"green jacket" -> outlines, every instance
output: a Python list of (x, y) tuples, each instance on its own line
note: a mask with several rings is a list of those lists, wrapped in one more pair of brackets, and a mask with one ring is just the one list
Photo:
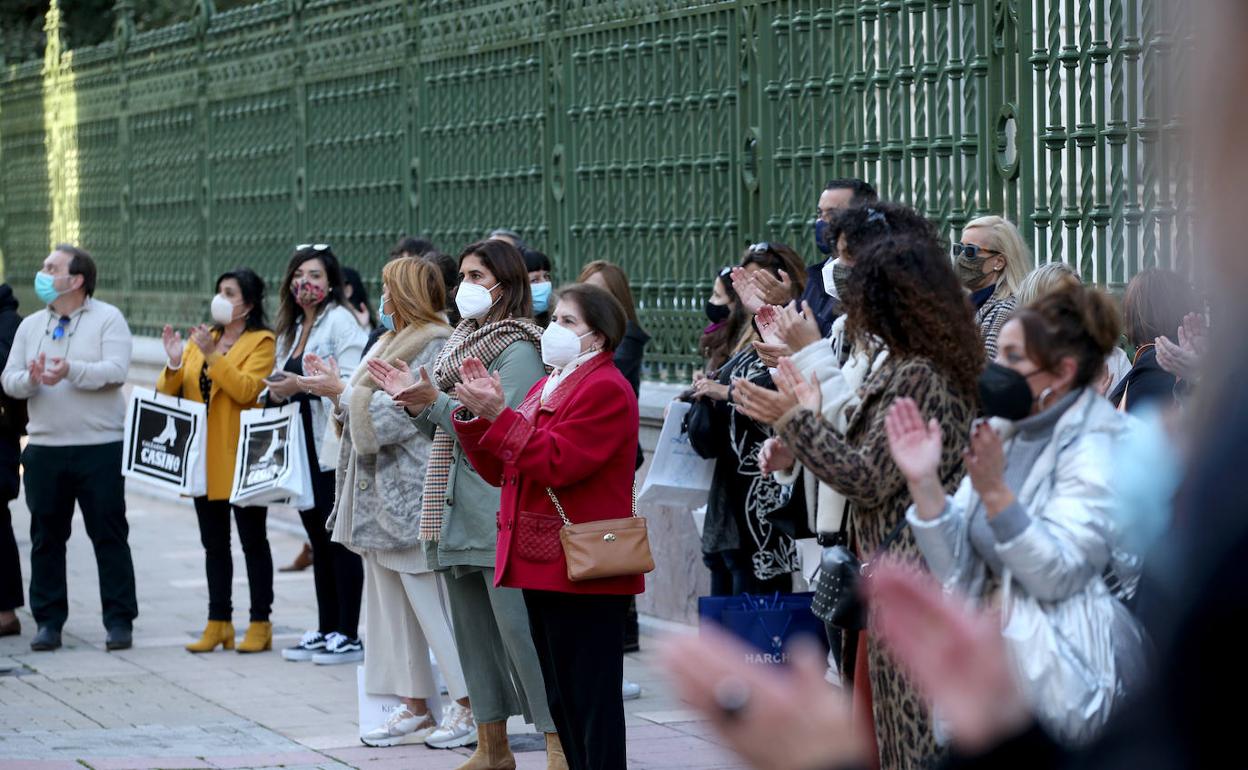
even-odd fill
[[(444, 505), (442, 530), (436, 551), (436, 568), (442, 569), (457, 566), (494, 567), (500, 490), (486, 482), (474, 469), (456, 439), (447, 485), (448, 495)], [(547, 375), (540, 354), (534, 345), (527, 341), (518, 341), (506, 348), (488, 367), (490, 372), (499, 374), (507, 403), (512, 407), (518, 406), (535, 383)], [(436, 401), (415, 418), (418, 428), (431, 438), (436, 427), (455, 437), (451, 416), (460, 406), (459, 401), (440, 392)], [(434, 556), (431, 546), (426, 548), (427, 555)]]

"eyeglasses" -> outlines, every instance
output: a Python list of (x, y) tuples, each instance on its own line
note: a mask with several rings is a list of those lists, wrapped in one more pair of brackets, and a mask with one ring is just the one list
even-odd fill
[(974, 261), (978, 259), (980, 253), (993, 254), (1001, 254), (1002, 252), (995, 250), (983, 248), (975, 244), (967, 244), (958, 242), (951, 245), (951, 255), (952, 259), (958, 259), (964, 255), (969, 260)]
[(58, 341), (66, 336), (68, 325), (71, 320), (69, 316), (62, 316), (58, 319), (56, 327), (51, 331), (51, 337), (54, 341)]
[(316, 251), (326, 251), (330, 249), (329, 244), (319, 243), (315, 244), (307, 243), (296, 245), (296, 251), (307, 249), (312, 249)]

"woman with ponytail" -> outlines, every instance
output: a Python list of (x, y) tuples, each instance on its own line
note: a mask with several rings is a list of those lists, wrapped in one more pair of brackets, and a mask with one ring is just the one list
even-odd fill
[(1001, 330), (997, 357), (980, 378), (981, 407), (993, 419), (975, 423), (964, 458), (968, 474), (952, 497), (943, 493), (938, 472), (942, 441), (939, 425), (924, 421), (913, 402), (903, 398), (892, 406), (885, 422), (892, 456), (905, 477), (914, 501), (906, 515), (929, 568), (946, 587), (1002, 607), (1003, 630), (1020, 683), (1041, 723), (1054, 735), (1069, 743), (1085, 743), (1098, 733), (1123, 693), (1131, 690), (1142, 670), (1143, 634), (1129, 612), (1111, 590), (1110, 583), (1130, 582), (1139, 565), (1122, 552), (1111, 514), (1113, 502), (1109, 481), (1112, 450), (1127, 420), (1093, 388), (1120, 330), (1114, 304), (1101, 292), (1074, 285), (1045, 296), (1017, 313)]

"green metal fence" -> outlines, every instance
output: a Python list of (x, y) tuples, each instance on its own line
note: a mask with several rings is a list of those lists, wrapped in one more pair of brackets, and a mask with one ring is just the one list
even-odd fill
[(810, 224), (818, 191), (829, 177), (863, 176), (889, 198), (914, 204), (955, 235), (960, 224), (981, 213), (1003, 213), (1021, 224), (1040, 261), (1065, 260), (1089, 280), (1116, 288), (1145, 266), (1187, 267), (1189, 182), (1165, 137), (1173, 127), (1164, 88), (1176, 71), (1176, 22), (1164, 0), (741, 0), (714, 2), (567, 0), (270, 0), (221, 14), (200, 0), (192, 22), (135, 35), (123, 0), (115, 39), (91, 49), (65, 51), (55, 3), (48, 17), (48, 48), (43, 62), (3, 63), (0, 79), (0, 243), (9, 280), (23, 290), (53, 241), (76, 240), (100, 257), (102, 295), (121, 305), (138, 333), (203, 319), (215, 274), (244, 262), (274, 280), (294, 243), (324, 240), (365, 275), (375, 277), (390, 245), (403, 233), (423, 233), (450, 252), (497, 226), (512, 227), (550, 254), (564, 280), (590, 259), (612, 259), (629, 271), (652, 342), (647, 352), (652, 378), (684, 378), (691, 362), (710, 276), (752, 240), (784, 240), (815, 260)]

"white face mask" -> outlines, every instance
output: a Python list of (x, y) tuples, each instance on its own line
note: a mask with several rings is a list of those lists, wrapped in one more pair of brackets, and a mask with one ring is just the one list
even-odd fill
[(543, 333), (541, 340), (542, 359), (545, 364), (558, 369), (566, 366), (581, 354), (581, 341), (584, 337), (592, 335), (592, 331), (578, 336), (575, 332), (557, 323), (552, 322)]
[(490, 290), (493, 286), (487, 288), (477, 284), (466, 282), (461, 282), (456, 292), (456, 305), (462, 317), (468, 319), (478, 319), (485, 315), (493, 305), (495, 301), (491, 296)]
[(843, 282), (848, 274), (849, 268), (842, 263), (838, 257), (827, 261), (822, 269), (822, 276), (825, 292), (830, 296), (836, 299), (840, 300), (840, 288), (837, 284), (838, 274)]
[(210, 305), (210, 314), (213, 321), (222, 326), (226, 326), (234, 320), (234, 315), (236, 311), (236, 305), (221, 294), (217, 294), (213, 298)]

